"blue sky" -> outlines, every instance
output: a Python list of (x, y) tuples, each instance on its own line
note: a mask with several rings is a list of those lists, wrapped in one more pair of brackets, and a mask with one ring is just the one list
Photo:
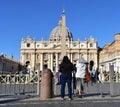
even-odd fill
[(103, 47), (106, 44), (110, 42), (114, 41), (114, 34), (119, 33), (120, 33), (120, 0), (0, 0), (0, 49), (0, 53), (4, 53), (8, 56), (13, 55), (15, 59), (19, 60), (20, 58), (20, 52), (21, 38), (25, 38), (29, 35), (33, 38), (34, 38), (38, 41), (42, 39), (43, 37), (45, 40), (49, 40), (50, 34), (53, 28), (57, 26), (59, 20), (62, 13), (62, 9), (64, 8), (66, 17), (67, 26), (71, 31), (73, 35), (73, 39), (76, 40), (80, 37), (80, 40), (85, 40), (85, 38), (90, 38), (88, 37), (92, 36), (99, 41), (98, 42), (99, 47)]

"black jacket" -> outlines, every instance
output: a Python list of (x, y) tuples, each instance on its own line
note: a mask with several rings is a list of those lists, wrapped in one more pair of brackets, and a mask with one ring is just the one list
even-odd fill
[(62, 62), (60, 65), (60, 72), (65, 75), (68, 76), (72, 76), (72, 72), (74, 69), (73, 64), (70, 62)]

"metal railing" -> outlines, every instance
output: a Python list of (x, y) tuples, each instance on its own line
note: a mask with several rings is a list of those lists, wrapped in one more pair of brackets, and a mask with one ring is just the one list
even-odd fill
[(22, 84), (26, 83), (24, 84), (33, 83), (38, 83), (38, 74), (31, 75), (29, 74), (22, 74), (24, 75), (16, 74), (0, 74), (0, 84)]
[[(36, 73), (37, 74), (32, 75), (28, 74), (21, 74), (23, 75), (19, 74), (0, 74), (0, 95), (17, 95), (15, 94), (19, 95), (17, 94), (33, 95), (39, 95), (40, 89), (39, 83), (40, 81), (40, 75)], [(99, 74), (99, 78), (102, 84), (103, 83), (109, 83), (110, 81), (110, 76), (109, 72), (105, 73), (101, 73)], [(116, 72), (114, 72), (114, 77), (113, 77), (115, 82), (118, 83), (120, 82), (120, 73)], [(56, 94), (58, 89), (55, 87), (59, 87), (55, 85), (57, 84), (54, 84), (54, 93)]]
[(10, 95), (23, 94), (32, 95), (30, 94), (34, 95), (38, 95), (39, 94), (38, 90), (39, 92), (39, 89), (40, 75), (36, 73), (32, 75), (28, 74), (21, 74), (23, 75), (19, 74), (0, 74), (0, 95)]
[[(108, 72), (106, 73), (100, 73), (99, 78), (102, 83), (109, 82), (110, 82), (110, 73)], [(113, 77), (115, 82), (120, 82), (120, 73), (118, 72), (114, 72), (114, 77)]]

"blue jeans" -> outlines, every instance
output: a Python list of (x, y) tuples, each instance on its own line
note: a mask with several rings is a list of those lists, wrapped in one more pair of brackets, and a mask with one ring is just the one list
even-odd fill
[(72, 77), (71, 76), (67, 76), (63, 74), (61, 76), (61, 98), (64, 98), (65, 94), (65, 87), (67, 82), (68, 90), (68, 94), (69, 98), (72, 98)]

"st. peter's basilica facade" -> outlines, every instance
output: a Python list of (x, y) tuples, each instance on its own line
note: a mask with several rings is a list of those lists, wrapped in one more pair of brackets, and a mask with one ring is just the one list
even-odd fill
[(28, 66), (30, 70), (37, 70), (41, 71), (45, 68), (43, 67), (46, 66), (52, 70), (54, 72), (58, 71), (59, 63), (60, 65), (63, 55), (67, 55), (73, 64), (76, 64), (79, 58), (82, 57), (90, 64), (94, 66), (93, 67), (95, 70), (98, 66), (99, 53), (98, 50), (98, 44), (96, 40), (92, 37), (89, 38), (84, 41), (82, 41), (79, 39), (76, 41), (73, 40), (73, 36), (71, 32), (67, 26), (66, 25), (66, 16), (63, 14), (60, 19), (58, 25), (51, 31), (50, 36), (48, 41), (44, 41), (43, 39), (39, 41), (37, 41), (29, 36), (25, 39), (22, 39), (21, 43), (20, 58), (20, 62)]

